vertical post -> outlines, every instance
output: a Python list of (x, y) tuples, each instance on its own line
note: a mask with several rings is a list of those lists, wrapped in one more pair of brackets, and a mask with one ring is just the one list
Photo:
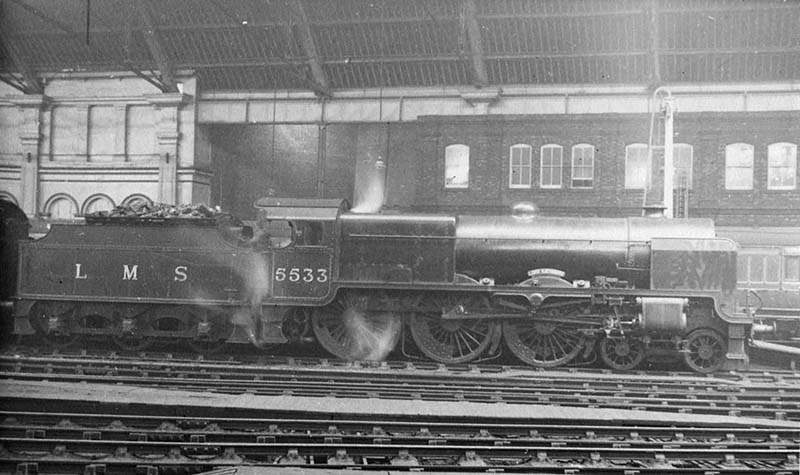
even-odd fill
[(660, 39), (658, 11), (658, 0), (651, 0), (649, 5), (650, 23), (650, 44), (651, 68), (651, 83), (658, 86), (661, 82), (659, 48), (659, 43)]
[(317, 198), (324, 198), (325, 194), (326, 166), (326, 153), (327, 131), (327, 124), (321, 123), (318, 127), (317, 159)]
[(664, 190), (663, 198), (664, 206), (664, 217), (669, 218), (674, 218), (674, 202), (673, 191), (674, 187), (673, 180), (674, 176), (673, 137), (673, 99), (671, 95), (668, 95), (663, 98), (662, 104), (664, 116), (664, 178), (663, 176)]

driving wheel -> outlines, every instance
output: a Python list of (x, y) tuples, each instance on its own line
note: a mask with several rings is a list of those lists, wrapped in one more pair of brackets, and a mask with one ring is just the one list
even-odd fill
[(410, 328), (412, 337), (419, 350), (434, 361), (449, 364), (453, 364), (469, 362), (479, 357), (490, 345), (498, 329), (498, 324), (484, 319), (458, 319), (448, 320), (442, 318), (444, 314), (456, 309), (472, 309), (481, 308), (481, 301), (474, 297), (442, 294), (427, 297), (421, 304), (422, 311), (413, 315), (410, 321)]
[(401, 319), (395, 314), (388, 312), (374, 312), (368, 310), (369, 296), (353, 293), (345, 293), (328, 305), (314, 310), (311, 321), (313, 332), (321, 346), (336, 357), (346, 360), (383, 360), (394, 348), (399, 338), (402, 327)]

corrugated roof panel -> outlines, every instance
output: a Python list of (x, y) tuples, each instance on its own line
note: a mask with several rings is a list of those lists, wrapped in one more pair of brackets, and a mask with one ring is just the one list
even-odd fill
[(460, 0), (337, 0), (333, 2), (326, 0), (306, 0), (306, 10), (311, 22), (320, 24), (327, 23), (348, 23), (382, 21), (389, 19), (412, 19), (444, 17), (452, 17), (457, 15), (460, 10)]
[(458, 49), (458, 23), (453, 21), (443, 22), (426, 21), (418, 24), (398, 24), (380, 23), (329, 25), (316, 26), (313, 31), (318, 53), (326, 59), (337, 58), (359, 58), (422, 55), (435, 55), (451, 53)]
[[(652, 82), (651, 7), (659, 14), (658, 51), (662, 82), (755, 81), (795, 80), (800, 74), (800, 2), (775, 0), (744, 2), (736, 0), (475, 0), (485, 60), (491, 84), (528, 82), (549, 84), (599, 82), (648, 83)], [(472, 47), (467, 34), (464, 4), (461, 0), (297, 0), (304, 8), (318, 55), (332, 88), (355, 88), (391, 85), (473, 84)], [(307, 54), (302, 46), (302, 17), (293, 0), (147, 0), (144, 4), (160, 34), (164, 48), (176, 67), (205, 70), (205, 85), (217, 84), (225, 89), (271, 87), (309, 89)], [(92, 0), (90, 48), (83, 46), (86, 0), (25, 0), (25, 4), (5, 2), (6, 23), (26, 62), (36, 71), (120, 69), (127, 58), (144, 70), (154, 68), (155, 62), (141, 32), (143, 21), (134, 3), (124, 0)], [(0, 67), (5, 73), (14, 70), (7, 58)], [(130, 45), (126, 45), (126, 31), (132, 30)]]

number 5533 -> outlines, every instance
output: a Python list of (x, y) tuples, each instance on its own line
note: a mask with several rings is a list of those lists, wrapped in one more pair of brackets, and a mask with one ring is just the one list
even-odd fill
[(324, 268), (320, 268), (314, 269), (310, 268), (286, 267), (277, 267), (275, 270), (274, 277), (275, 281), (280, 282), (287, 281), (295, 283), (298, 282), (312, 283), (314, 282), (323, 283), (328, 281), (328, 269)]

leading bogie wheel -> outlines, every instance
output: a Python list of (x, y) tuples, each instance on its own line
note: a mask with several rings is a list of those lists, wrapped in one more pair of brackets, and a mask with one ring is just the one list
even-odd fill
[(315, 309), (312, 314), (311, 323), (312, 329), (317, 340), (326, 351), (343, 360), (367, 360), (376, 361), (383, 360), (395, 347), (401, 334), (402, 322), (398, 316), (390, 312), (369, 311), (369, 298), (366, 294), (344, 293), (327, 306)]
[(645, 346), (641, 339), (624, 336), (618, 337), (607, 337), (602, 340), (599, 349), (600, 356), (603, 362), (610, 368), (617, 370), (630, 370), (639, 366), (644, 359), (645, 355)]
[(415, 314), (410, 321), (410, 331), (416, 346), (427, 356), (437, 362), (448, 364), (458, 364), (475, 360), (490, 346), (499, 327), (496, 323), (485, 319), (442, 319), (443, 315), (456, 309), (476, 310), (482, 307), (480, 299), (467, 296), (440, 294), (426, 297), (421, 304), (422, 311)]
[(711, 373), (721, 369), (726, 360), (727, 345), (724, 337), (714, 330), (706, 328), (702, 328), (693, 331), (687, 336), (683, 354), (684, 361), (690, 369), (702, 373)]

